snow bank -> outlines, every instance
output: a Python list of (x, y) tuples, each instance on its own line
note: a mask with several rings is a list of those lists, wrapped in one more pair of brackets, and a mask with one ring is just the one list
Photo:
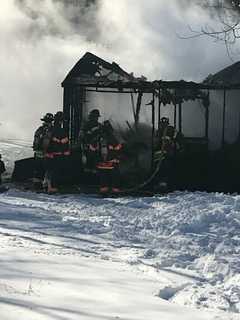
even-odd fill
[[(159, 287), (155, 293), (158, 297), (174, 303), (201, 308), (216, 309), (235, 314), (240, 312), (240, 196), (236, 195), (227, 195), (216, 193), (192, 192), (175, 192), (171, 194), (146, 198), (133, 198), (103, 199), (96, 197), (79, 195), (53, 196), (23, 192), (11, 189), (8, 193), (0, 195), (0, 207), (1, 227), (10, 234), (17, 233), (23, 237), (49, 245), (54, 252), (61, 250), (71, 250), (85, 256), (96, 256), (109, 261), (118, 261), (127, 263), (131, 269), (141, 273), (147, 274), (159, 282)], [(168, 281), (158, 281), (164, 275), (168, 277)]]
[[(62, 228), (72, 235), (80, 234), (86, 237), (97, 239), (97, 243), (92, 251), (105, 259), (125, 261), (139, 269), (144, 265), (157, 271), (163, 270), (186, 277), (183, 287), (175, 289), (175, 284), (168, 289), (173, 293), (168, 299), (176, 303), (198, 307), (217, 308), (227, 311), (239, 312), (240, 291), (239, 284), (236, 280), (239, 275), (240, 267), (240, 239), (239, 235), (240, 215), (238, 209), (240, 201), (240, 196), (234, 196), (219, 194), (176, 192), (163, 197), (143, 198), (102, 199), (83, 196), (58, 196), (36, 195), (32, 193), (23, 193), (13, 190), (1, 196), (0, 203), (21, 208), (26, 216), (26, 210), (31, 210), (36, 218), (38, 211), (44, 210), (40, 217), (52, 215), (51, 226), (45, 228), (49, 234), (59, 235)], [(29, 232), (37, 228), (28, 225)], [(163, 298), (165, 294), (158, 295)]]

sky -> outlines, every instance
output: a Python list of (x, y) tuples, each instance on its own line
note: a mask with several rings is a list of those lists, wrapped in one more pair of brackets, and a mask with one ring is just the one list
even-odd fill
[[(0, 16), (0, 39), (1, 43), (0, 58), (1, 71), (0, 86), (0, 138), (15, 138), (32, 140), (33, 132), (40, 123), (41, 116), (47, 112), (55, 112), (62, 109), (62, 92), (61, 83), (69, 71), (85, 52), (89, 51), (111, 62), (115, 61), (128, 72), (133, 72), (137, 76), (145, 75), (148, 79), (178, 80), (183, 79), (188, 80), (201, 81), (210, 73), (214, 73), (232, 63), (225, 49), (224, 44), (215, 42), (209, 38), (181, 39), (191, 34), (188, 25), (197, 30), (202, 26), (208, 24), (215, 24), (214, 20), (201, 9), (195, 5), (196, 1), (174, 0), (77, 0), (2, 0)], [(239, 56), (233, 54), (232, 58), (237, 61)]]

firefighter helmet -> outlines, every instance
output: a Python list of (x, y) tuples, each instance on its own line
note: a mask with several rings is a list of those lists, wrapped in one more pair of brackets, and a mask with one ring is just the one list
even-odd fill
[(49, 123), (53, 121), (54, 119), (54, 117), (52, 113), (46, 113), (46, 114), (42, 119), (41, 117), (41, 121)]
[(63, 121), (64, 119), (64, 115), (62, 111), (60, 111), (56, 112), (56, 114), (54, 116), (54, 121)]
[(89, 114), (89, 118), (99, 118), (100, 117), (100, 113), (98, 109), (95, 109), (91, 110)]
[(160, 120), (162, 124), (169, 124), (169, 118), (165, 117), (162, 117), (161, 120)]

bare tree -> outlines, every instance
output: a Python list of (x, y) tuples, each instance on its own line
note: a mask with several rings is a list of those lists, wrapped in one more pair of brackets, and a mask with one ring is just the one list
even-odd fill
[(215, 40), (224, 42), (229, 54), (229, 50), (232, 45), (235, 44), (238, 39), (240, 39), (240, 0), (204, 0), (200, 1), (197, 1), (197, 4), (206, 10), (218, 22), (217, 26), (206, 25), (202, 26), (199, 30), (194, 30), (190, 25), (189, 28), (192, 34), (182, 38), (193, 38), (203, 36), (210, 36)]

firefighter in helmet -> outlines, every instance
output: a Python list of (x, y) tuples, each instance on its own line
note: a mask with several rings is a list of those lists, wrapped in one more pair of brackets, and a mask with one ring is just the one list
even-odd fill
[(64, 128), (63, 127), (64, 117), (63, 112), (59, 111), (54, 115), (54, 123), (52, 131), (51, 139), (50, 144), (48, 149), (48, 153), (49, 155), (54, 157), (55, 156), (69, 155), (70, 154), (69, 147), (69, 141), (68, 136)]
[(86, 167), (91, 170), (95, 170), (96, 168), (96, 164), (100, 161), (101, 155), (100, 144), (101, 146), (101, 140), (103, 133), (103, 126), (98, 120), (100, 116), (100, 113), (98, 109), (92, 109), (88, 115), (88, 119), (86, 123), (85, 123), (81, 132), (81, 136), (80, 138), (83, 145), (84, 152), (86, 156), (87, 164), (86, 162)]
[(165, 117), (162, 117), (160, 121), (160, 125), (156, 137), (157, 142), (156, 143), (156, 149), (159, 150), (168, 155), (173, 155), (175, 152), (180, 150), (182, 146), (181, 137), (180, 139), (180, 134), (173, 126), (169, 124), (169, 118)]
[(120, 192), (119, 186), (120, 180), (120, 174), (119, 167), (122, 156), (123, 144), (118, 141), (114, 134), (113, 129), (109, 121), (105, 121), (103, 125), (103, 130), (104, 134), (102, 138), (101, 145), (101, 161), (97, 163), (97, 171), (99, 176), (100, 184), (100, 193), (116, 193)]
[(157, 175), (157, 179), (162, 183), (169, 186), (174, 184), (174, 175), (176, 156), (179, 152), (183, 150), (183, 137), (173, 126), (169, 124), (169, 118), (165, 117), (161, 117), (159, 129), (156, 135), (156, 139), (154, 157), (155, 163), (157, 167), (161, 162), (161, 169)]
[(66, 159), (70, 154), (69, 141), (67, 133), (63, 127), (64, 117), (63, 112), (59, 111), (54, 115), (54, 123), (51, 135), (50, 143), (49, 144), (46, 155), (47, 161), (47, 170), (46, 181), (45, 181), (48, 193), (53, 193), (58, 191), (58, 186), (59, 182), (63, 176), (67, 175), (67, 170)]
[(46, 115), (40, 120), (43, 122), (41, 126), (35, 131), (33, 145), (34, 154), (35, 158), (44, 158), (44, 154), (45, 150), (44, 149), (44, 145), (45, 141), (44, 140), (48, 134), (49, 130), (50, 132), (52, 128), (52, 122), (53, 124), (54, 117), (52, 113), (46, 113)]
[(33, 146), (35, 162), (34, 183), (36, 187), (42, 187), (42, 182), (44, 177), (45, 171), (45, 156), (47, 147), (53, 126), (52, 122), (53, 124), (54, 117), (52, 113), (46, 113), (42, 119), (41, 117), (42, 124), (35, 132), (34, 137)]

